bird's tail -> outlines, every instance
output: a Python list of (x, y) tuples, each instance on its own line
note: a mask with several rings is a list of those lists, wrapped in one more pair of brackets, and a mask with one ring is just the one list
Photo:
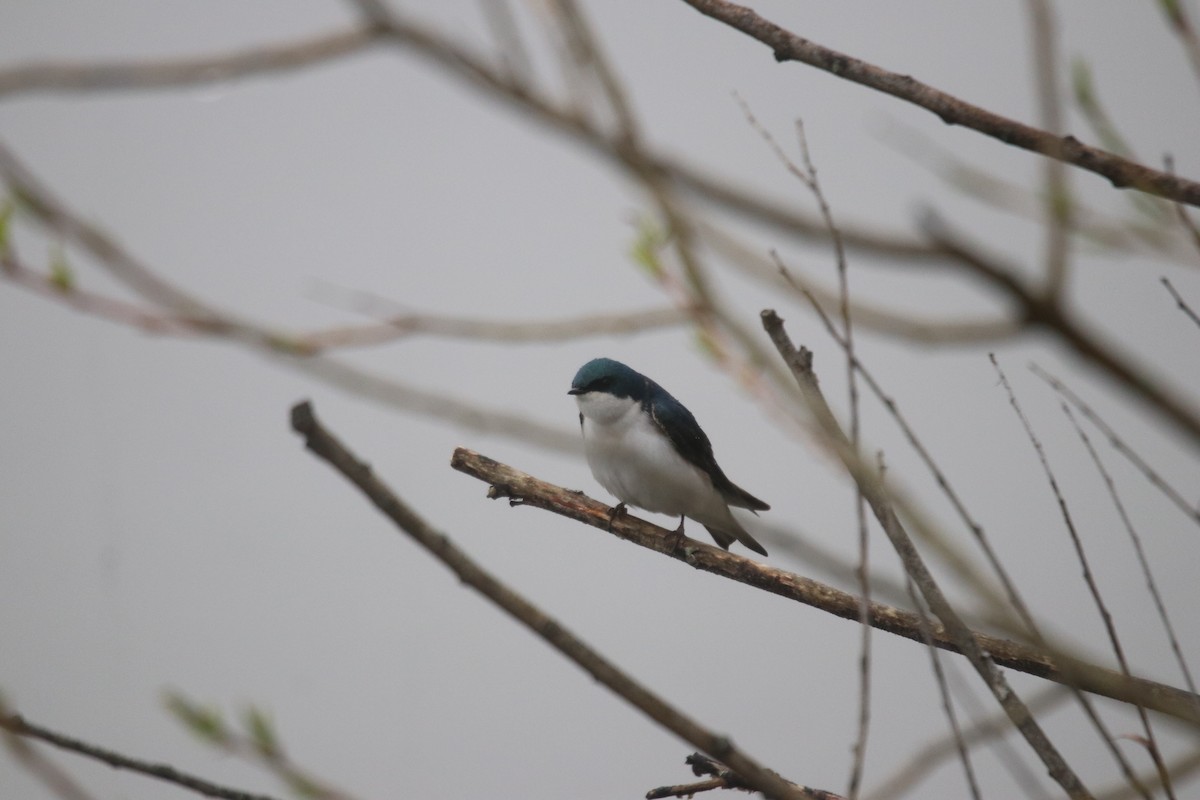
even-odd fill
[(720, 528), (707, 525), (704, 526), (720, 547), (727, 550), (733, 542), (738, 541), (748, 548), (764, 556), (768, 555), (767, 550), (734, 520), (730, 520), (734, 523)]

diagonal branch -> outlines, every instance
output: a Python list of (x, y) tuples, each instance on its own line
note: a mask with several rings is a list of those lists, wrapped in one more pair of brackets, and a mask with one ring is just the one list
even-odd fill
[[(489, 483), (488, 497), (509, 498), (510, 504), (540, 508), (600, 529), (629, 542), (683, 562), (696, 569), (745, 584), (852, 621), (858, 621), (861, 602), (855, 595), (788, 571), (766, 565), (693, 539), (681, 539), (674, 533), (627, 513), (612, 519), (612, 508), (582, 494), (540, 480), (526, 473), (465, 448), (456, 448), (450, 464), (454, 469)], [(1127, 679), (1117, 672), (1055, 654), (1051, 656), (1027, 645), (977, 632), (974, 637), (998, 665), (1125, 702), (1136, 703), (1200, 726), (1200, 697), (1182, 690), (1140, 678)], [(868, 620), (874, 628), (923, 643), (922, 622), (918, 614), (872, 601)], [(929, 632), (935, 645), (952, 653), (960, 650), (942, 625), (935, 624)]]
[(1092, 796), (1012, 688), (978, 635), (968, 628), (946, 597), (921, 557), (893, 505), (891, 495), (877, 471), (868, 467), (837, 421), (824, 397), (812, 366), (812, 353), (805, 348), (797, 349), (784, 330), (783, 321), (770, 309), (762, 312), (763, 327), (792, 372), (810, 412), (824, 433), (825, 444), (838, 458), (856, 483), (903, 563), (905, 571), (919, 589), (924, 600), (940, 621), (959, 651), (965, 656), (992, 693), (1011, 721), (1043, 763), (1051, 776), (1073, 800), (1089, 800)]
[(1102, 149), (1086, 145), (1073, 136), (1061, 136), (1018, 122), (964, 101), (908, 76), (892, 72), (803, 38), (766, 19), (750, 9), (724, 0), (683, 0), (704, 15), (722, 22), (771, 48), (777, 61), (797, 61), (906, 101), (935, 113), (947, 124), (964, 126), (1005, 143), (1059, 160), (1105, 177), (1117, 188), (1132, 188), (1194, 206), (1200, 206), (1200, 183), (1134, 162)]

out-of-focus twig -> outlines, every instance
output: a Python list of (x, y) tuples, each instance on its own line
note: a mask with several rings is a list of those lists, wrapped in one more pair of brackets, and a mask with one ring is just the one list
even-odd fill
[[(974, 318), (923, 318), (898, 312), (860, 300), (851, 300), (850, 313), (855, 326), (930, 346), (967, 346), (1010, 339), (1022, 332), (1020, 320), (998, 316)], [(782, 289), (803, 297), (805, 292), (811, 294), (817, 304), (829, 314), (835, 314), (839, 305), (838, 293), (797, 270), (790, 270), (790, 280), (782, 277), (775, 263), (726, 230), (707, 223), (699, 227), (699, 234), (704, 243), (726, 259), (738, 271), (775, 289)]]
[(1006, 295), (1015, 305), (1028, 325), (1051, 332), (1086, 364), (1107, 377), (1123, 390), (1137, 398), (1187, 437), (1195, 447), (1200, 448), (1200, 411), (1188, 400), (1150, 376), (1145, 370), (1123, 354), (1117, 343), (1103, 340), (1100, 334), (1084, 324), (1062, 303), (1031, 288), (1015, 269), (981, 253), (978, 248), (968, 244), (950, 230), (947, 224), (934, 214), (928, 213), (922, 225), (929, 236), (947, 249), (956, 251), (975, 273)]
[[(903, 765), (880, 781), (879, 785), (868, 794), (866, 800), (881, 800), (903, 796), (945, 761), (955, 756), (958, 748), (957, 737), (952, 733), (927, 743), (916, 751)], [(1011, 730), (1011, 724), (1005, 714), (999, 712), (981, 719), (962, 729), (962, 739), (971, 747), (992, 740), (1001, 738)], [(1032, 694), (1027, 702), (1032, 713), (1042, 713), (1060, 703), (1068, 696), (1062, 686), (1050, 686)]]
[(372, 295), (356, 292), (346, 306), (379, 319), (378, 324), (352, 325), (297, 334), (292, 338), (301, 349), (314, 353), (334, 348), (380, 345), (413, 336), (428, 336), (477, 341), (484, 344), (552, 342), (606, 335), (625, 335), (684, 324), (688, 319), (687, 311), (673, 306), (618, 313), (602, 313), (543, 320), (505, 320), (426, 313), (397, 311), (393, 304)]
[(1159, 5), (1165, 15), (1170, 26), (1179, 38), (1187, 54), (1196, 78), (1200, 81), (1200, 40), (1192, 23), (1184, 0), (1159, 0)]
[(175, 59), (92, 62), (36, 62), (0, 69), (0, 97), (34, 93), (52, 93), (167, 89), (215, 83), (253, 75), (290, 71), (354, 54), (378, 41), (384, 32), (373, 28), (361, 26), (284, 43), (268, 43), (226, 53)]
[(478, 4), (487, 22), (500, 46), (500, 58), (511, 80), (515, 82), (530, 83), (533, 75), (530, 57), (520, 33), (519, 27), (508, 0), (482, 0)]
[[(915, 127), (891, 119), (880, 142), (897, 150), (931, 173), (949, 187), (968, 197), (1017, 217), (1036, 222), (1043, 220), (1046, 206), (1045, 198), (1036, 194), (1028, 187), (955, 154), (951, 150)], [(1147, 254), (1195, 267), (1196, 249), (1191, 236), (1182, 236), (1176, 226), (1168, 225), (1161, 214), (1149, 212), (1136, 216), (1120, 216), (1086, 205), (1082, 197), (1072, 196), (1072, 212), (1067, 223), (1072, 234), (1101, 255)], [(1135, 192), (1129, 197), (1135, 209), (1159, 209), (1166, 201)]]
[[(0, 143), (0, 174), (9, 182), (27, 210), (43, 224), (91, 253), (102, 268), (150, 303), (161, 308), (162, 331), (174, 325), (247, 346), (284, 365), (376, 402), (459, 424), (482, 432), (509, 436), (558, 452), (577, 453), (581, 446), (577, 435), (517, 414), (487, 408), (411, 386), (363, 370), (328, 356), (314, 355), (301, 338), (237, 316), (195, 296), (167, 280), (125, 248), (118, 241), (59, 201), (11, 152)], [(77, 287), (53, 284), (60, 291), (49, 291), (47, 279), (22, 269), (10, 250), (4, 254), (3, 272), (20, 284), (38, 288), (43, 296), (62, 302), (82, 304), (89, 311), (139, 327), (158, 326), (154, 312), (84, 292), (75, 299)]]
[(1047, 152), (1042, 168), (1045, 243), (1044, 248), (1044, 283), (1042, 290), (1048, 298), (1061, 297), (1067, 278), (1071, 220), (1074, 215), (1073, 200), (1070, 194), (1062, 145), (1064, 125), (1060, 92), (1057, 22), (1049, 0), (1026, 0), (1032, 38), (1033, 75), (1041, 125), (1051, 136), (1050, 142), (1053, 149)]

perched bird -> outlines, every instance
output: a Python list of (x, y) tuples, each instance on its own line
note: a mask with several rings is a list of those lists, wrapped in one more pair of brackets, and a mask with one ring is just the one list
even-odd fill
[(730, 513), (731, 505), (756, 511), (769, 509), (768, 505), (732, 483), (715, 461), (711, 443), (689, 410), (656, 382), (620, 362), (599, 357), (584, 364), (575, 375), (568, 393), (577, 399), (587, 461), (596, 480), (620, 501), (616, 513), (623, 513), (626, 503), (656, 513), (681, 516), (678, 531), (682, 536), (684, 517), (689, 517), (703, 525), (724, 550), (736, 541), (765, 556), (767, 552)]

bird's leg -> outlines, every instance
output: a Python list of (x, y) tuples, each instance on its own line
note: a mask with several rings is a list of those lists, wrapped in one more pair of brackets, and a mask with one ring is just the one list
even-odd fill
[(617, 506), (613, 507), (610, 511), (608, 519), (608, 523), (606, 529), (608, 532), (612, 532), (612, 527), (617, 518), (625, 514), (627, 510), (627, 506), (624, 502), (620, 502)]
[(686, 538), (684, 531), (684, 523), (685, 517), (681, 514), (679, 526), (673, 532), (677, 538), (672, 547), (673, 552), (683, 545)]

